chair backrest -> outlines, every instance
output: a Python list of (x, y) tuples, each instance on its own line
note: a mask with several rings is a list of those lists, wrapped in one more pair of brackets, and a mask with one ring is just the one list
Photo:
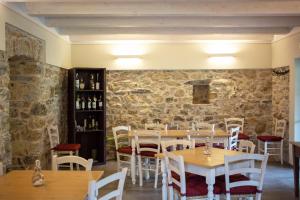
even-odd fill
[(240, 131), (240, 127), (234, 127), (236, 128), (231, 128), (230, 131), (229, 144), (228, 148), (229, 150), (236, 149), (238, 148), (237, 143), (238, 145), (238, 136)]
[(116, 150), (117, 150), (121, 147), (123, 146), (127, 146), (129, 145), (128, 132), (129, 130), (130, 132), (131, 128), (130, 126), (116, 126), (118, 127), (113, 127), (112, 129), (114, 137), (115, 145)]
[[(159, 132), (155, 131), (151, 132), (153, 133), (149, 133), (147, 136), (135, 132), (134, 134), (136, 147), (137, 149), (137, 154), (139, 154), (142, 152), (151, 152), (160, 153), (161, 136)], [(152, 136), (149, 136), (150, 135)]]
[(90, 181), (89, 183), (88, 196), (88, 200), (97, 200), (98, 196), (99, 189), (115, 181), (118, 181), (118, 185), (117, 189), (110, 192), (99, 198), (99, 200), (106, 200), (113, 199), (122, 200), (123, 190), (127, 172), (128, 169), (127, 168), (123, 168), (121, 172), (118, 172), (102, 179), (98, 181), (94, 180)]
[(53, 148), (60, 143), (59, 135), (58, 126), (56, 125), (51, 125), (47, 127), (46, 130), (49, 137), (50, 145), (51, 148)]
[(170, 151), (179, 150), (180, 148), (185, 149), (194, 149), (195, 147), (195, 141), (193, 140), (181, 139), (173, 140), (161, 141), (161, 144), (162, 152), (166, 151)]
[[(171, 152), (164, 151), (164, 157), (167, 171), (168, 183), (168, 185), (176, 184), (179, 188), (180, 186), (180, 193), (183, 195), (187, 194), (186, 193), (186, 180), (185, 173), (184, 160), (182, 156), (177, 156)], [(173, 177), (172, 174), (176, 173), (180, 178), (179, 179), (175, 179), (174, 175)]]
[(87, 160), (81, 157), (77, 156), (65, 156), (57, 157), (57, 155), (54, 155), (52, 158), (52, 170), (58, 170), (59, 166), (59, 165), (67, 163), (73, 163), (78, 164), (84, 167), (86, 171), (91, 171), (93, 162), (93, 159), (89, 159)]
[[(239, 155), (231, 156), (226, 156), (224, 157), (225, 163), (225, 171), (226, 191), (227, 195), (230, 195), (230, 190), (232, 188), (242, 186), (256, 186), (258, 191), (256, 192), (261, 193), (262, 190), (264, 177), (268, 158), (268, 154), (264, 155), (258, 154), (243, 154)], [(231, 183), (229, 178), (231, 175), (235, 175), (236, 174), (248, 174), (250, 180), (244, 181), (246, 180), (240, 181), (232, 182)], [(248, 161), (253, 163), (255, 162), (260, 164), (257, 165), (251, 165), (251, 167), (248, 166), (250, 165), (243, 165), (244, 161)], [(232, 162), (236, 165), (240, 163), (239, 167), (232, 167)], [(252, 176), (255, 175), (257, 176)]]
[(245, 131), (244, 130), (243, 127), (244, 129), (244, 118), (225, 118), (224, 121), (225, 121), (226, 131), (229, 132), (230, 132), (231, 128), (234, 128), (239, 127), (241, 132)]
[(255, 149), (256, 145), (251, 141), (247, 140), (239, 140), (239, 145), (238, 149), (239, 151), (249, 153), (254, 154)]
[[(197, 136), (202, 133), (197, 132), (203, 130), (208, 130), (209, 132), (211, 142), (212, 141), (215, 134), (215, 124), (211, 124), (202, 122), (200, 123), (195, 123), (195, 126), (191, 128), (196, 130), (187, 131), (187, 136), (188, 140), (195, 139), (196, 144), (197, 143), (200, 142), (204, 143), (203, 138), (202, 139), (197, 137)], [(204, 133), (207, 134), (207, 132)]]
[(145, 130), (167, 130), (167, 125), (158, 123), (146, 123), (144, 124)]
[(165, 130), (179, 130), (179, 125), (176, 123), (171, 122), (173, 123), (169, 124), (166, 124), (165, 126)]
[(284, 138), (284, 136), (286, 128), (286, 122), (287, 124), (286, 120), (282, 119), (281, 120), (277, 119), (276, 118), (275, 125), (275, 136), (278, 136)]

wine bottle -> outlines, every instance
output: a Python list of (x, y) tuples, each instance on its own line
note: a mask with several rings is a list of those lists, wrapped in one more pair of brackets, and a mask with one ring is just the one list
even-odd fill
[(83, 77), (82, 79), (81, 77), (79, 86), (81, 90), (85, 89), (85, 84), (83, 80)]
[(92, 109), (96, 110), (97, 103), (97, 99), (95, 95), (94, 95), (92, 103)]
[(100, 90), (100, 84), (99, 79), (99, 75), (97, 72), (96, 77), (96, 85), (95, 83), (96, 87), (96, 90)]
[(82, 110), (85, 110), (86, 108), (85, 98), (83, 97), (82, 96), (81, 106)]
[(77, 95), (76, 104), (76, 108), (77, 110), (81, 109), (80, 103), (80, 99), (79, 95)]
[(90, 110), (92, 106), (92, 102), (90, 97), (88, 97), (87, 108)]
[(102, 97), (101, 94), (98, 100), (98, 105), (100, 111), (103, 107)]
[(91, 90), (95, 90), (94, 76), (92, 73), (90, 76), (90, 88)]
[(97, 120), (95, 123), (95, 129), (98, 130), (99, 130), (99, 124)]
[(92, 121), (91, 124), (91, 128), (94, 129), (95, 129), (95, 121), (94, 116), (91, 121)]
[(91, 130), (92, 128), (92, 119), (90, 115), (89, 114), (88, 123), (88, 129)]
[(83, 124), (84, 132), (87, 128), (87, 119), (84, 119), (84, 126)]
[(80, 81), (79, 80), (79, 76), (77, 72), (76, 74), (75, 81), (75, 85), (76, 89), (79, 89)]

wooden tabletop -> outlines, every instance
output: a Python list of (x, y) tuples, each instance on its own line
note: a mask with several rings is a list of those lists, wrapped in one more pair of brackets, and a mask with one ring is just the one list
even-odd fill
[[(171, 151), (176, 155), (180, 155), (183, 156), (184, 160), (185, 163), (200, 166), (206, 168), (213, 168), (224, 165), (224, 156), (227, 155), (238, 155), (243, 153), (241, 152), (235, 151), (222, 149), (216, 148), (212, 148), (212, 155), (208, 156), (204, 154), (204, 147), (199, 147), (199, 148), (175, 151)], [(163, 154), (161, 153), (156, 155), (157, 157), (162, 158), (163, 158)]]
[(293, 141), (289, 141), (290, 144), (300, 147), (300, 142)]
[(88, 192), (88, 184), (90, 180), (97, 180), (101, 178), (103, 174), (103, 171), (93, 171), (89, 172), (85, 171), (42, 171), (45, 177), (45, 186), (36, 187), (32, 186), (31, 178), (32, 178), (33, 171), (29, 170), (16, 170), (9, 173), (3, 176), (0, 176), (0, 199), (3, 200), (84, 200)]
[[(183, 130), (166, 130), (168, 131), (162, 130), (147, 130), (141, 129), (143, 130), (137, 130), (129, 131), (128, 136), (132, 138), (135, 132), (144, 136), (151, 136), (151, 133), (159, 131), (162, 137), (185, 137), (189, 134), (190, 134), (195, 137), (209, 137), (210, 135), (210, 130), (201, 130), (197, 131)], [(227, 133), (221, 129), (216, 129), (215, 132), (214, 137), (229, 137), (230, 135), (231, 134)]]

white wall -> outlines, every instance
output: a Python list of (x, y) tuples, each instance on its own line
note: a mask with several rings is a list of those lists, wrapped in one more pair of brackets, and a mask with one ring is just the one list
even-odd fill
[(69, 68), (71, 64), (70, 59), (71, 61), (71, 45), (65, 40), (35, 23), (5, 6), (4, 4), (0, 2), (0, 50), (5, 50), (5, 23), (9, 23), (29, 33), (46, 41), (46, 63), (54, 65), (61, 67)]
[[(133, 69), (206, 69), (243, 68), (271, 68), (271, 44), (265, 43), (248, 43), (226, 42), (219, 42), (183, 43), (157, 43), (124, 41), (119, 43), (93, 44), (72, 44), (72, 67), (105, 67), (112, 70), (119, 69), (124, 69), (128, 70)], [(133, 58), (138, 58), (141, 60), (130, 63), (120, 64), (118, 58), (129, 60)], [(226, 60), (213, 60), (212, 56), (234, 56)], [(126, 52), (126, 55), (120, 55)]]
[[(296, 74), (295, 66), (295, 62), (297, 58), (300, 58), (300, 47), (299, 49), (300, 41), (300, 33), (296, 33), (296, 34), (291, 35), (273, 43), (272, 46), (272, 67), (290, 66), (290, 79), (289, 102), (289, 139), (293, 141), (300, 141), (300, 133), (295, 131), (295, 124), (297, 119), (295, 117), (295, 103), (298, 101), (295, 101), (295, 93), (296, 89), (295, 84), (296, 84), (295, 79), (296, 75), (298, 72)], [(291, 146), (290, 149), (290, 163), (292, 163), (292, 159)]]

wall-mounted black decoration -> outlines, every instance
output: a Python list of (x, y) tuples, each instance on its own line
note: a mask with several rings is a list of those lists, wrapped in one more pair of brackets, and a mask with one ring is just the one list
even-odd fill
[(282, 67), (276, 68), (272, 70), (272, 75), (275, 76), (283, 76), (288, 74), (289, 72), (289, 66), (286, 66)]

